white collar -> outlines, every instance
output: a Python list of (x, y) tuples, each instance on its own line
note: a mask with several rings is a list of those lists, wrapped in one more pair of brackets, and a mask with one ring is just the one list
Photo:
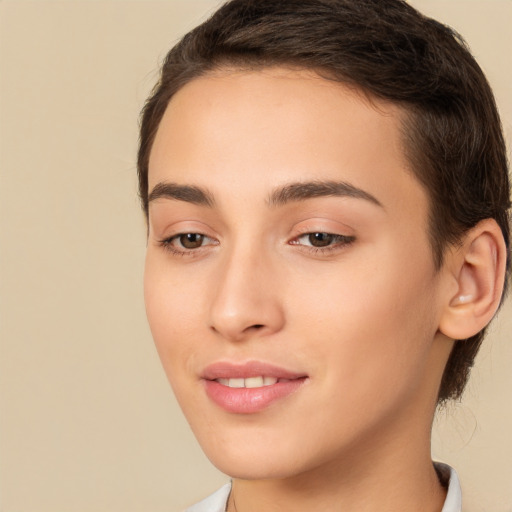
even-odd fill
[(435, 462), (435, 466), (438, 472), (440, 472), (443, 478), (445, 478), (448, 484), (446, 497), (442, 512), (462, 512), (462, 495), (460, 482), (455, 469), (446, 464)]
[(227, 505), (227, 503), (231, 489), (231, 483), (227, 483), (217, 491), (205, 499), (200, 502), (193, 505), (185, 510), (184, 512), (225, 512)]

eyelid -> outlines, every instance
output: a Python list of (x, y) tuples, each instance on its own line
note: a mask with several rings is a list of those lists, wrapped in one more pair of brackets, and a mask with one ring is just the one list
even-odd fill
[(303, 235), (314, 233), (327, 233), (329, 234), (350, 237), (355, 235), (354, 229), (348, 225), (334, 219), (318, 217), (320, 218), (309, 218), (297, 223), (292, 229), (293, 237), (294, 239)]
[[(215, 231), (205, 222), (190, 218), (188, 219), (180, 219), (161, 227), (162, 228), (153, 233), (153, 238), (158, 246), (167, 252), (172, 256), (176, 256), (193, 258), (202, 255), (210, 250), (214, 246), (218, 245), (219, 241)], [(203, 239), (198, 247), (188, 247), (181, 245), (179, 238), (191, 234), (203, 236)]]
[[(326, 255), (344, 250), (356, 240), (353, 230), (342, 223), (323, 218), (318, 218), (314, 219), (307, 219), (294, 228), (295, 233), (288, 242), (288, 244), (296, 247), (300, 250), (312, 255)], [(320, 233), (331, 236), (334, 239), (326, 245), (314, 245), (311, 243), (301, 243), (301, 239)]]
[(168, 238), (174, 234), (189, 233), (200, 233), (211, 237), (215, 236), (216, 230), (212, 227), (211, 219), (208, 219), (196, 212), (189, 212), (186, 208), (180, 209), (172, 208), (162, 209), (156, 214), (150, 215), (149, 219), (150, 231), (154, 237), (159, 239)]

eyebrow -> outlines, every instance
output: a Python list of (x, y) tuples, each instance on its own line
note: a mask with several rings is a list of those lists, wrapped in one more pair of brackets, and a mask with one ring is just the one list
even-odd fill
[(152, 190), (148, 197), (148, 203), (163, 198), (187, 202), (212, 208), (215, 204), (213, 196), (208, 190), (192, 185), (180, 185), (168, 182), (159, 182)]
[(290, 202), (301, 201), (317, 197), (347, 197), (366, 200), (380, 207), (384, 208), (381, 202), (374, 196), (366, 191), (346, 182), (330, 181), (312, 181), (310, 182), (300, 182), (288, 184), (273, 191), (268, 200), (269, 206), (280, 206)]
[[(372, 194), (347, 182), (329, 181), (312, 181), (308, 182), (299, 182), (287, 184), (274, 190), (268, 198), (268, 204), (272, 207), (284, 205), (291, 202), (303, 201), (318, 197), (347, 197), (365, 200), (383, 208), (382, 203)], [(214, 196), (206, 189), (192, 185), (180, 185), (168, 182), (159, 182), (152, 190), (148, 197), (148, 203), (160, 198), (183, 201), (211, 208), (215, 206)]]

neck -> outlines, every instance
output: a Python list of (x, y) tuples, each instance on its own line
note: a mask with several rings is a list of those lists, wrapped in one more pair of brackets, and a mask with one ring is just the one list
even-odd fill
[(356, 512), (395, 512), (399, 510), (412, 510), (424, 512), (441, 512), (446, 493), (439, 481), (430, 457), (430, 431), (408, 437), (398, 430), (393, 430), (387, 439), (367, 439), (365, 453), (351, 453), (347, 450), (333, 461), (289, 478), (262, 480), (234, 480), (228, 512), (254, 512), (264, 510), (268, 512), (282, 512), (292, 510), (296, 512), (308, 512), (312, 510)]

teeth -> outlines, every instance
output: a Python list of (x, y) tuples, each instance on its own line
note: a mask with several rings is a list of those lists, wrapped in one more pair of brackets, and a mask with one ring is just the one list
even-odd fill
[(237, 378), (233, 379), (229, 379), (228, 386), (232, 388), (241, 388), (245, 387), (244, 379), (242, 378)]
[(260, 387), (269, 386), (277, 383), (279, 379), (272, 377), (254, 376), (256, 377), (242, 378), (223, 378), (215, 379), (222, 385), (227, 386), (231, 388), (256, 388)]
[(254, 377), (246, 378), (245, 381), (245, 387), (248, 388), (253, 388), (262, 387), (264, 382), (264, 381), (263, 377), (259, 376), (261, 377)]

